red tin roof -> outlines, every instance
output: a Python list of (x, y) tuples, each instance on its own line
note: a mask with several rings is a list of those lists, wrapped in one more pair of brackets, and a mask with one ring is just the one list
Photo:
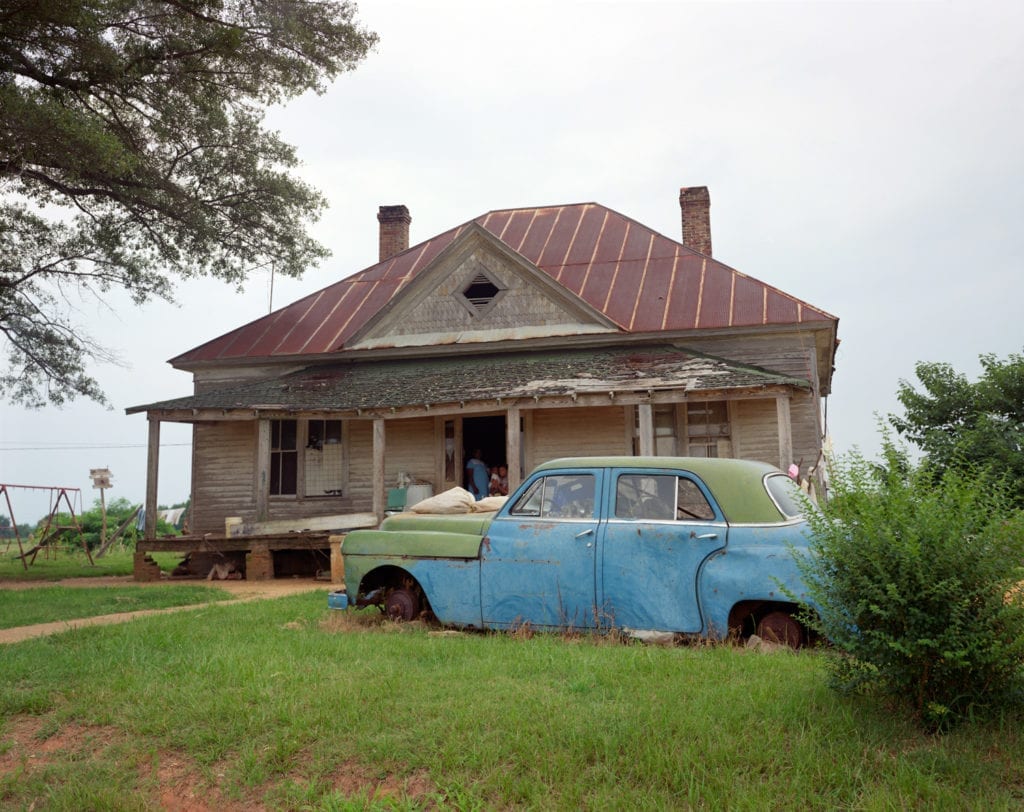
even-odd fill
[[(835, 317), (769, 285), (748, 276), (597, 203), (492, 211), (473, 220), (554, 280), (619, 326), (626, 334), (835, 321)], [(323, 354), (345, 350), (346, 343), (471, 224), (463, 224), (174, 358), (170, 363), (185, 367), (195, 363)]]

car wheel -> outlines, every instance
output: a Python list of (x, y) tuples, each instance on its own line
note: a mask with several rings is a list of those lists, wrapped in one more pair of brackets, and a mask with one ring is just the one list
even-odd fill
[(417, 596), (409, 589), (403, 587), (394, 589), (389, 594), (385, 603), (385, 612), (388, 617), (397, 621), (413, 621), (419, 614), (419, 602)]
[(788, 613), (784, 611), (773, 611), (761, 619), (757, 626), (757, 635), (767, 642), (787, 645), (795, 649), (800, 648), (804, 641), (803, 629), (799, 622)]

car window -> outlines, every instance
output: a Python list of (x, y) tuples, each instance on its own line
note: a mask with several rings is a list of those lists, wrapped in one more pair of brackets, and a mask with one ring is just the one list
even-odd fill
[(682, 520), (702, 520), (709, 521), (715, 519), (715, 514), (713, 509), (697, 484), (693, 480), (680, 476), (678, 487), (678, 496), (676, 518)]
[(772, 499), (781, 512), (788, 518), (794, 518), (802, 515), (805, 511), (806, 497), (795, 482), (787, 476), (781, 473), (770, 475), (765, 478), (765, 485)]
[(530, 516), (544, 518), (590, 518), (594, 516), (595, 502), (595, 483), (593, 474), (561, 474), (542, 477), (535, 481), (510, 509), (510, 516)]
[(676, 520), (714, 520), (714, 511), (695, 482), (685, 477), (657, 474), (623, 474), (617, 478), (614, 515), (619, 518), (671, 521)]

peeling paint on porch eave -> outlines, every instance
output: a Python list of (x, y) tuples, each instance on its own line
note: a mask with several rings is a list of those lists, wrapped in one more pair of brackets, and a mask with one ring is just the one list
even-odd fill
[(440, 333), (432, 333), (396, 335), (366, 340), (343, 349), (350, 350), (368, 350), (395, 349), (409, 347), (430, 347), (514, 341), (560, 337), (603, 335), (615, 334), (620, 331), (599, 325), (564, 324), (521, 327), (514, 327), (486, 330), (465, 330)]

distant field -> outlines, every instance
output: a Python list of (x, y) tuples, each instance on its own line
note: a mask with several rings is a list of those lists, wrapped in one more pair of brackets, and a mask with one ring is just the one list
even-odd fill
[[(110, 550), (101, 558), (94, 558), (91, 566), (86, 555), (80, 548), (64, 547), (49, 551), (40, 551), (31, 565), (25, 568), (18, 556), (17, 542), (5, 540), (0, 545), (0, 579), (31, 580), (60, 580), (66, 578), (129, 575), (133, 574), (133, 551), (120, 548)], [(181, 553), (163, 553), (153, 555), (163, 570), (170, 571), (181, 559)], [(30, 547), (23, 543), (27, 552)]]

